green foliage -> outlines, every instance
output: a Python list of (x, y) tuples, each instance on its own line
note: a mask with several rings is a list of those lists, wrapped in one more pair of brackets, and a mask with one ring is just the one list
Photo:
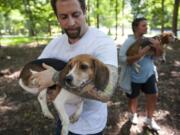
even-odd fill
[[(173, 5), (173, 1), (167, 0), (165, 0), (164, 6), (165, 4), (164, 13), (162, 13), (162, 10), (161, 1), (151, 0), (153, 1), (151, 1), (146, 4), (148, 6), (146, 7), (151, 7), (149, 8), (148, 9), (148, 13), (152, 13), (151, 14), (147, 14), (147, 17), (150, 22), (150, 24), (149, 22), (151, 28), (156, 28), (160, 29), (161, 27), (161, 19), (163, 15), (164, 19), (164, 27), (170, 29), (172, 28), (172, 21)], [(167, 7), (168, 5), (168, 9)]]
[[(117, 26), (125, 25), (125, 27), (130, 27), (129, 23), (131, 22), (133, 18), (140, 16), (146, 17), (149, 21), (149, 26), (154, 29), (156, 28), (160, 29), (162, 24), (162, 18), (164, 19), (163, 23), (165, 28), (172, 28), (172, 24), (173, 8), (174, 0), (164, 0), (164, 11), (162, 14), (162, 6), (161, 4), (162, 0), (147, 0), (149, 1), (143, 0), (86, 0), (87, 3), (89, 3), (88, 9), (87, 16), (91, 25), (96, 26), (97, 20), (97, 16), (99, 15), (99, 27), (105, 27), (108, 29), (115, 28), (117, 24)], [(52, 10), (49, 0), (0, 0), (0, 35), (30, 35), (35, 36), (41, 34), (47, 34), (51, 35), (53, 33), (57, 33), (59, 30), (57, 20)], [(180, 25), (180, 18), (179, 16), (177, 24)], [(100, 6), (97, 8), (97, 4)], [(180, 15), (180, 9), (179, 12)]]
[(19, 34), (32, 35), (28, 33), (33, 29), (35, 34), (44, 33), (49, 33), (50, 31), (50, 27), (57, 26), (57, 22), (53, 12), (50, 5), (49, 1), (45, 0), (24, 0), (20, 1), (16, 0), (10, 1), (12, 0), (5, 0), (7, 1), (0, 0), (0, 16), (2, 19), (2, 21), (0, 21), (0, 31), (3, 35), (6, 34), (17, 35)]
[(139, 16), (143, 16), (147, 18), (149, 20), (149, 24), (152, 29), (160, 29), (161, 27), (161, 22), (162, 16), (164, 19), (163, 24), (164, 22), (164, 27), (167, 29), (171, 29), (172, 27), (172, 23), (173, 7), (174, 1), (170, 0), (164, 0), (164, 12), (162, 12), (162, 0), (147, 0), (149, 1), (141, 0), (130, 0), (130, 5), (131, 3), (132, 11), (131, 9), (134, 18)]

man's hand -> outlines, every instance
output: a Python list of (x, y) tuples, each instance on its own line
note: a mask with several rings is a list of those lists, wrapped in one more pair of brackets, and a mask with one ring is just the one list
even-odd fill
[(91, 99), (97, 100), (102, 102), (106, 102), (109, 101), (110, 97), (107, 96), (103, 91), (99, 90), (96, 89), (94, 85), (90, 83), (91, 84), (88, 84), (84, 87), (83, 88), (80, 93), (80, 96)]
[(85, 93), (92, 93), (90, 92), (94, 89), (97, 91), (94, 84), (90, 83), (86, 85), (80, 90), (80, 94), (83, 95)]
[(31, 80), (33, 80), (39, 88), (41, 90), (42, 90), (53, 85), (54, 83), (54, 81), (52, 79), (53, 75), (57, 72), (54, 68), (50, 66), (45, 64), (44, 62), (42, 66), (47, 70), (45, 70), (37, 73), (33, 73), (32, 78), (31, 76)]

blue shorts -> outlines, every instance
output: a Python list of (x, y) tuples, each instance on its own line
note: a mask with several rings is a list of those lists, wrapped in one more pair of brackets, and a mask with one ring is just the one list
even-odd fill
[(156, 94), (158, 91), (156, 79), (155, 75), (153, 74), (154, 75), (150, 76), (148, 80), (144, 83), (136, 83), (132, 82), (131, 85), (132, 89), (132, 93), (130, 94), (126, 94), (128, 98), (132, 98), (131, 99), (138, 97), (138, 96), (140, 93), (140, 91), (144, 92), (146, 94)]

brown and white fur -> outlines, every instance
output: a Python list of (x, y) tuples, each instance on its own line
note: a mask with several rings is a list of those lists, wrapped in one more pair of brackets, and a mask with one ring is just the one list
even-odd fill
[[(104, 100), (97, 96), (96, 91), (91, 89), (93, 88), (91, 86), (90, 89), (82, 89), (87, 86), (91, 83), (98, 89), (103, 90), (106, 86), (108, 82), (109, 76), (109, 71), (107, 67), (101, 62), (95, 58), (89, 55), (83, 54), (75, 57), (70, 60), (59, 74), (60, 76), (59, 84), (55, 86), (54, 93), (55, 93), (52, 99), (52, 101), (58, 113), (61, 120), (63, 126), (62, 129), (61, 135), (67, 135), (68, 133), (68, 126), (70, 122), (72, 123), (77, 121), (82, 111), (83, 105), (83, 101), (84, 97), (100, 100)], [(30, 62), (23, 68), (21, 73), (20, 76), (19, 83), (22, 88), (27, 91), (33, 94), (37, 94), (38, 96), (38, 100), (40, 103), (42, 111), (44, 115), (50, 118), (53, 118), (53, 116), (49, 110), (47, 104), (47, 90), (50, 91), (54, 88), (50, 88), (52, 87), (40, 91), (36, 85), (35, 86), (33, 80), (31, 80), (31, 75), (37, 72), (44, 70), (41, 65), (37, 64), (33, 64)], [(77, 110), (69, 117), (66, 112), (65, 108), (65, 104), (74, 104), (77, 106)]]
[[(163, 62), (167, 61), (166, 60), (166, 51), (167, 45), (172, 43), (175, 42), (176, 38), (173, 33), (169, 32), (165, 32), (161, 34), (153, 37), (151, 38), (158, 39), (160, 42), (160, 44), (163, 50), (162, 59)], [(140, 48), (143, 48), (147, 46), (150, 46), (151, 42), (150, 43), (149, 38), (142, 38), (144, 39), (140, 39), (136, 41), (131, 45), (127, 51), (127, 56), (133, 56), (138, 54)], [(153, 55), (155, 54), (155, 50), (154, 49), (150, 47), (150, 49), (147, 54), (148, 55)], [(141, 66), (136, 63), (134, 63), (135, 68), (136, 72), (139, 72), (140, 68), (140, 67)]]

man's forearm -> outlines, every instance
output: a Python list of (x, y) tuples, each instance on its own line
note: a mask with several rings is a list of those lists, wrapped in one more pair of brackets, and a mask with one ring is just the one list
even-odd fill
[[(110, 65), (105, 65), (108, 67), (109, 71), (109, 80), (107, 85), (105, 89), (103, 90), (95, 90), (94, 88), (94, 84), (91, 84), (91, 83), (86, 86), (82, 89), (76, 88), (78, 89), (75, 89), (67, 88), (67, 90), (75, 94), (80, 95), (87, 98), (99, 100), (104, 102), (108, 101), (114, 92), (115, 89), (117, 85), (118, 75), (118, 68), (114, 66)], [(55, 84), (58, 84), (59, 78), (59, 71), (55, 71), (53, 76), (52, 79)], [(65, 86), (64, 86), (65, 88), (67, 87)]]
[[(100, 89), (97, 90), (91, 87), (87, 88), (89, 87), (85, 87), (82, 91), (87, 91), (85, 92), (84, 92), (82, 96), (86, 97), (87, 98), (98, 100), (104, 102), (106, 102), (110, 100), (114, 92), (116, 87), (117, 87), (118, 73), (118, 68), (114, 66), (110, 65), (105, 65), (108, 67), (109, 71), (109, 80), (107, 85), (105, 89), (102, 90)], [(91, 86), (91, 84), (86, 85), (89, 86)]]

